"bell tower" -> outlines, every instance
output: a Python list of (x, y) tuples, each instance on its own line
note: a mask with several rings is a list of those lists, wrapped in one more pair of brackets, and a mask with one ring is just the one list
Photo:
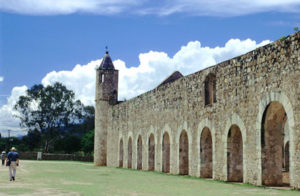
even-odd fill
[(108, 116), (109, 110), (111, 106), (117, 104), (118, 100), (118, 70), (115, 69), (107, 48), (106, 49), (106, 53), (100, 65), (96, 70), (96, 96), (95, 103), (96, 101), (95, 120), (95, 137), (94, 146), (94, 164), (97, 166), (106, 166), (107, 162), (107, 138), (108, 120)]

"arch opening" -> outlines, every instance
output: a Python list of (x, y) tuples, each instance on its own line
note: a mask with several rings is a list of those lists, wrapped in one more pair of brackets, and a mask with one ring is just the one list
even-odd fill
[(286, 172), (289, 172), (289, 141), (287, 141), (284, 149), (284, 168)]
[(169, 173), (170, 171), (170, 140), (169, 135), (166, 131), (163, 136), (162, 151), (162, 171), (166, 173)]
[(200, 168), (201, 166), (200, 173), (200, 177), (205, 178), (212, 178), (212, 172), (213, 168), (212, 163), (212, 138), (210, 130), (206, 127), (205, 127), (202, 132), (201, 134), (200, 141), (200, 161), (201, 159)]
[(140, 170), (142, 169), (142, 137), (139, 135), (137, 143), (137, 169)]
[(189, 161), (188, 156), (189, 150), (188, 141), (188, 137), (187, 132), (183, 130), (180, 135), (179, 144), (179, 174), (182, 175), (188, 175), (189, 173)]
[(216, 76), (214, 74), (210, 73), (211, 74), (207, 75), (204, 83), (205, 103), (205, 105), (210, 105), (216, 102)]
[(229, 132), (228, 130), (227, 141), (227, 181), (236, 182), (243, 182), (243, 140), (242, 135), (240, 129), (237, 125), (231, 125)]
[(121, 138), (119, 146), (119, 167), (122, 168), (123, 166), (123, 155), (124, 154), (123, 150), (124, 152), (123, 147), (123, 141)]
[(155, 143), (154, 136), (152, 133), (149, 138), (148, 145), (148, 170), (150, 171), (154, 171), (155, 167)]
[(284, 160), (283, 171), (282, 169), (283, 173), (283, 185), (289, 185), (289, 165), (290, 165), (289, 161), (290, 157), (289, 152), (290, 152), (289, 141), (287, 141), (284, 148)]
[(287, 120), (287, 115), (284, 108), (282, 104), (277, 101), (272, 101), (266, 108), (263, 115), (261, 129), (261, 145), (262, 149), (261, 153), (262, 171), (262, 184), (270, 186), (281, 186), (285, 184), (289, 184), (289, 180), (285, 178), (286, 174), (284, 174), (284, 153), (285, 149), (284, 142), (284, 134), (285, 134), (284, 130), (285, 124)]
[(128, 163), (127, 161), (128, 165), (127, 167), (130, 168), (132, 168), (132, 140), (130, 136), (128, 143)]

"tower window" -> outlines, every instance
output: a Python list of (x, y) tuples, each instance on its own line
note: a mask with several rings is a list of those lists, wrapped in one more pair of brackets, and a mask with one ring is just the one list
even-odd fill
[(216, 102), (216, 78), (214, 74), (209, 74), (206, 78), (204, 84), (204, 90), (205, 105), (210, 105)]
[(104, 82), (104, 74), (102, 72), (100, 75), (99, 82), (102, 83)]

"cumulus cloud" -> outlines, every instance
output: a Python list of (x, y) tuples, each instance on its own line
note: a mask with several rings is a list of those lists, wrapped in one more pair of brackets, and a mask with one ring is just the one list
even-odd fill
[(6, 104), (1, 106), (0, 109), (0, 132), (2, 136), (8, 135), (7, 134), (7, 130), (11, 130), (12, 131), (12, 135), (21, 135), (25, 134), (25, 130), (22, 130), (19, 125), (20, 122), (19, 119), (15, 118), (14, 116), (16, 113), (17, 112), (13, 110), (13, 108), (20, 96), (25, 95), (27, 88), (26, 86), (17, 86), (12, 89), (11, 94), (7, 99), (7, 103)]
[(299, 13), (300, 7), (300, 0), (251, 0), (253, 1), (245, 0), (209, 0), (211, 1), (203, 0), (163, 0), (154, 2), (150, 0), (69, 0), (44, 0), (40, 1), (32, 0), (0, 0), (0, 10), (24, 14), (41, 15), (46, 15), (69, 14), (81, 12), (104, 15), (108, 15), (124, 13), (139, 14), (144, 14), (167, 15), (178, 13), (197, 15), (220, 16), (233, 16), (251, 14), (255, 13), (272, 11), (275, 12), (290, 12)]
[(58, 81), (62, 83), (67, 86), (67, 88), (71, 89), (75, 92), (76, 98), (81, 100), (85, 105), (93, 105), (94, 103), (95, 89), (95, 72), (96, 66), (100, 64), (102, 60), (96, 60), (84, 65), (75, 65), (75, 66), (72, 70), (68, 71), (53, 71), (47, 74), (42, 80), (42, 84), (45, 86), (53, 84)]
[[(213, 48), (207, 47), (203, 47), (199, 41), (191, 41), (180, 49), (173, 57), (169, 57), (167, 53), (163, 52), (151, 51), (139, 54), (139, 65), (135, 67), (128, 67), (125, 62), (119, 59), (114, 61), (115, 68), (119, 70), (119, 99), (122, 100), (131, 98), (154, 88), (169, 75), (176, 70), (180, 71), (184, 75), (186, 75), (200, 70), (220, 62), (242, 54), (271, 42), (267, 40), (259, 43), (250, 39), (243, 40), (235, 39), (231, 39), (222, 47), (217, 47)], [(100, 65), (101, 59), (100, 60), (92, 61), (86, 65), (76, 65), (71, 71), (53, 71), (47, 74), (42, 80), (42, 85), (47, 85), (52, 84), (58, 81), (64, 84), (75, 92), (76, 98), (81, 100), (85, 104), (94, 104), (95, 86), (95, 68)]]
[(4, 77), (0, 76), (0, 82), (3, 82), (4, 81)]
[[(171, 57), (165, 52), (151, 51), (139, 54), (139, 65), (135, 67), (128, 67), (125, 62), (119, 59), (114, 61), (115, 68), (119, 70), (119, 100), (129, 99), (154, 88), (169, 75), (176, 70), (180, 71), (184, 75), (190, 74), (220, 62), (242, 54), (261, 46), (271, 42), (267, 40), (259, 43), (250, 39), (243, 40), (235, 39), (230, 39), (224, 46), (212, 48), (208, 47), (203, 47), (199, 41), (192, 41), (181, 47), (179, 51), (175, 55)], [(95, 87), (95, 68), (100, 65), (101, 59), (92, 61), (85, 65), (76, 64), (72, 70), (56, 71), (49, 72), (41, 81), (44, 86), (50, 85), (58, 81), (62, 83), (75, 92), (76, 99), (80, 99), (85, 105), (94, 105)], [(19, 121), (13, 117), (14, 112), (13, 107), (20, 95), (24, 95), (27, 88), (26, 86), (13, 88), (9, 97), (8, 96), (7, 104), (0, 107), (0, 131), (5, 131), (8, 129), (18, 131), (22, 131), (19, 127)], [(114, 59), (113, 53), (112, 58)]]

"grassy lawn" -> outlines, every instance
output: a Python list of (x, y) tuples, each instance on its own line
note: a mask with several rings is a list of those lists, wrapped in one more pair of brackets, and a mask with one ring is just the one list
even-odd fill
[(162, 173), (103, 167), (94, 167), (92, 163), (75, 162), (67, 161), (23, 161), (17, 171), (16, 182), (10, 182), (8, 178), (8, 168), (0, 166), (0, 195), (40, 195), (44, 196), (49, 195), (85, 195), (89, 196), (110, 195), (177, 195), (215, 195), (219, 196), (232, 195), (283, 195), (285, 196), (300, 195), (299, 191), (292, 191), (268, 189), (246, 185), (225, 183), (197, 178), (163, 174)]

